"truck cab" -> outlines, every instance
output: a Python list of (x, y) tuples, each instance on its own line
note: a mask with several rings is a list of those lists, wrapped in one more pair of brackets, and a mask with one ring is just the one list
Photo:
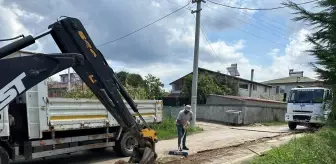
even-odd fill
[(285, 121), (288, 122), (288, 127), (292, 130), (296, 129), (297, 125), (307, 126), (311, 127), (315, 127), (323, 125), (329, 114), (331, 110), (331, 105), (330, 107), (329, 102), (332, 98), (332, 94), (331, 90), (327, 88), (317, 87), (309, 87), (303, 88), (300, 87), (296, 88), (292, 88), (289, 94), (287, 102), (287, 111), (285, 115)]

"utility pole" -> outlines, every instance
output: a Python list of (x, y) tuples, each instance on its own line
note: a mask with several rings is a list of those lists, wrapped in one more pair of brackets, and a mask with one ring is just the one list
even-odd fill
[(204, 0), (192, 0), (192, 3), (197, 3), (197, 7), (196, 11), (192, 11), (192, 14), (196, 12), (196, 21), (195, 36), (194, 55), (193, 73), (192, 86), (191, 109), (192, 107), (193, 116), (192, 116), (193, 118), (191, 122), (191, 127), (195, 126), (196, 121), (196, 117), (197, 99), (197, 90), (198, 72), (198, 67), (199, 49), (199, 43), (200, 25), (200, 21), (201, 5), (202, 1), (205, 2)]
[(70, 68), (68, 68), (68, 91), (72, 90), (71, 89), (71, 79), (70, 72)]
[(254, 69), (251, 69), (251, 78), (250, 76), (251, 80), (249, 91), (249, 97), (253, 96), (252, 95), (253, 85), (252, 83), (254, 74)]

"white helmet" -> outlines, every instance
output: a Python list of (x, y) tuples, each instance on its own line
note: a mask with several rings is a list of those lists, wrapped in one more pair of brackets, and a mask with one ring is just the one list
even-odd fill
[(190, 111), (191, 110), (191, 106), (190, 105), (186, 105), (184, 108), (185, 110)]

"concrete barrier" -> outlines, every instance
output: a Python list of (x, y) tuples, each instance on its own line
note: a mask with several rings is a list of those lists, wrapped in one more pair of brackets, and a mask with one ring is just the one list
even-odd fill
[[(197, 111), (196, 115), (198, 120), (203, 120), (224, 123), (232, 123), (232, 114), (227, 112), (230, 110), (236, 111), (240, 111), (242, 119), (242, 124), (246, 125), (254, 123), (259, 123), (275, 121), (284, 121), (284, 117), (286, 112), (286, 103), (275, 101), (260, 99), (256, 99), (243, 97), (233, 96), (226, 96), (210, 95), (207, 100), (207, 104), (203, 105), (197, 105)], [(169, 116), (176, 117), (179, 111), (183, 109), (183, 107), (174, 107), (164, 106), (164, 115)]]

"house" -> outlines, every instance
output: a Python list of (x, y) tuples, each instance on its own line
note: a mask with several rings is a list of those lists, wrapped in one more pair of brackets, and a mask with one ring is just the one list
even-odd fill
[[(208, 75), (216, 76), (224, 79), (233, 80), (237, 82), (237, 85), (238, 95), (248, 97), (249, 95), (250, 87), (251, 89), (251, 97), (254, 97), (259, 98), (265, 96), (269, 96), (271, 92), (272, 87), (266, 84), (260, 83), (258, 82), (245, 79), (235, 76), (233, 76), (226, 74), (202, 68), (198, 68), (199, 75), (201, 75), (205, 73), (208, 73)], [(171, 93), (168, 97), (179, 97), (183, 86), (184, 80), (184, 78), (188, 76), (193, 74), (193, 72), (188, 73), (190, 74), (185, 75), (182, 77), (177, 79), (170, 83), (172, 87)]]
[[(60, 82), (56, 82), (56, 81), (48, 83), (48, 91), (49, 97), (63, 97), (66, 93), (68, 89), (69, 75), (68, 73), (58, 75), (60, 76)], [(77, 73), (70, 73), (70, 83), (71, 89), (76, 88), (83, 88), (85, 84), (84, 83), (78, 75)]]
[(318, 80), (303, 76), (304, 71), (299, 71), (295, 72), (294, 69), (290, 69), (289, 71), (289, 75), (290, 76), (281, 78), (265, 81), (261, 83), (272, 86), (271, 94), (276, 95), (282, 95), (285, 93), (288, 95), (291, 89), (298, 86), (309, 87), (319, 86), (323, 86), (323, 85), (322, 81)]

